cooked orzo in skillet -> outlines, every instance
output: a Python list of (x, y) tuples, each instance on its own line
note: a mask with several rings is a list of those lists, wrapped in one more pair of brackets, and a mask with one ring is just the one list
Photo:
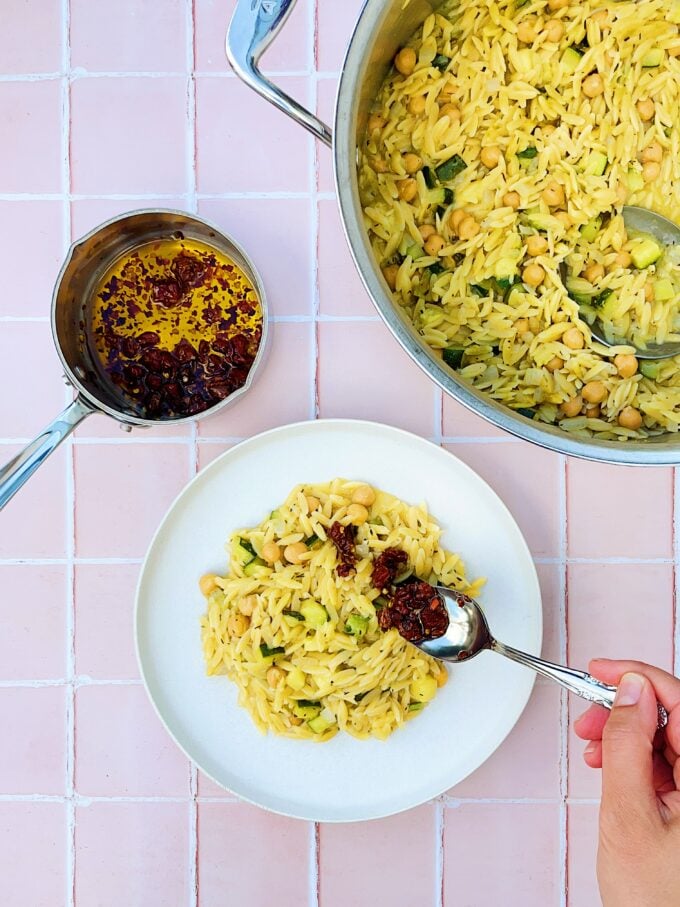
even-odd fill
[(392, 601), (401, 608), (404, 591), (410, 584), (418, 591), (428, 582), (440, 583), (476, 596), (483, 581), (467, 582), (462, 559), (440, 546), (440, 529), (424, 505), (412, 506), (385, 492), (359, 482), (336, 479), (325, 484), (299, 486), (258, 526), (237, 531), (230, 539), (230, 568), (227, 576), (202, 576), (200, 586), (207, 599), (207, 610), (201, 621), (203, 648), (208, 674), (225, 674), (239, 686), (239, 699), (259, 729), (299, 739), (327, 740), (343, 730), (358, 738), (385, 738), (420, 711), (447, 679), (446, 666), (409, 645), (395, 627), (415, 638), (441, 633), (423, 614), (413, 615), (419, 624), (410, 628), (402, 613), (392, 621)]
[[(459, 376), (524, 415), (578, 434), (621, 440), (679, 430), (680, 420), (680, 357), (658, 362), (638, 360), (631, 345), (605, 346), (592, 339), (589, 325), (597, 315), (609, 338), (626, 337), (638, 345), (680, 338), (680, 275), (677, 258), (646, 237), (627, 236), (620, 211), (624, 204), (644, 206), (680, 222), (680, 4), (677, 0), (601, 3), (590, 0), (462, 0), (442, 6), (397, 54), (369, 120), (359, 162), (360, 191), (370, 239), (388, 285), (422, 337)], [(560, 276), (560, 262), (568, 265), (566, 287)]]

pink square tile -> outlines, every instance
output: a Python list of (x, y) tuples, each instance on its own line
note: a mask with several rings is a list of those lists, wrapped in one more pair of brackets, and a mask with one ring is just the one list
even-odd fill
[[(16, 438), (32, 438), (65, 407), (65, 389), (62, 378), (63, 371), (54, 347), (49, 323), (43, 322), (8, 322), (3, 324), (0, 333), (0, 387), (11, 389), (11, 393), (0, 393), (0, 421), (6, 434)], [(31, 375), (30, 380), (16, 380), (21, 375)]]
[(104, 222), (114, 217), (140, 209), (164, 209), (187, 210), (186, 196), (178, 195), (176, 197), (162, 198), (147, 198), (143, 200), (119, 198), (115, 199), (105, 198), (77, 199), (71, 203), (71, 212), (72, 234), (74, 239), (78, 239)]
[(70, 38), (72, 67), (94, 72), (156, 71), (167, 72), (185, 71), (187, 62), (186, 41), (186, 6), (183, 0), (166, 0), (158, 7), (141, 0), (119, 0), (115, 4), (102, 0), (70, 0)]
[(236, 800), (235, 795), (216, 784), (199, 771), (197, 774), (197, 788), (198, 796), (209, 798), (218, 798), (223, 800), (228, 799), (232, 801)]
[(225, 891), (229, 892), (229, 902), (235, 905), (264, 905), (274, 902), (277, 907), (298, 907), (307, 903), (310, 824), (269, 813), (244, 803), (215, 803), (199, 803), (198, 810), (198, 832), (200, 844), (198, 866), (199, 907), (212, 907), (224, 903)]
[(141, 685), (94, 685), (81, 687), (76, 691), (76, 788), (79, 794), (86, 796), (188, 796), (189, 764), (161, 724)]
[[(196, 70), (200, 72), (228, 72), (230, 68), (225, 52), (225, 36), (237, 0), (195, 0), (194, 7), (196, 39)], [(285, 26), (262, 59), (262, 69), (266, 72), (307, 70), (312, 64), (312, 48), (309, 36), (313, 29), (309, 27), (311, 9), (314, 0), (298, 0)]]
[[(669, 564), (640, 565), (622, 564), (571, 564), (568, 571), (568, 635), (570, 664), (578, 668), (586, 668), (589, 660), (596, 657), (633, 658), (654, 664), (671, 671), (673, 663), (673, 567)], [(641, 608), (644, 613), (644, 633), (640, 629)]]
[(374, 322), (353, 323), (341, 322), (319, 324), (319, 354), (318, 387), (320, 415), (324, 417), (348, 417), (373, 420), (397, 426), (430, 437), (434, 431), (435, 388), (424, 374), (409, 358), (382, 323)]
[(66, 568), (54, 565), (2, 565), (0, 569), (0, 586), (2, 593), (0, 600), (0, 680), (37, 680), (61, 678), (65, 675), (67, 586)]
[[(309, 192), (312, 172), (312, 139), (307, 132), (235, 78), (203, 78), (196, 79), (197, 95), (197, 156), (198, 188), (203, 193), (292, 191)], [(309, 84), (305, 78), (281, 77), (276, 80), (281, 88), (304, 104), (308, 104)]]
[(569, 804), (568, 809), (568, 901), (569, 907), (588, 907), (601, 904), (596, 875), (596, 861), (598, 834), (598, 809), (597, 805), (581, 804)]
[[(76, 445), (74, 449), (76, 500), (76, 554), (81, 557), (113, 556), (136, 557), (143, 555), (162, 516), (190, 476), (190, 452), (188, 446), (183, 444), (123, 443), (122, 444)], [(106, 534), (102, 533), (102, 525), (106, 525)]]
[(542, 654), (544, 658), (553, 661), (559, 661), (564, 658), (563, 651), (564, 644), (563, 640), (566, 636), (565, 620), (560, 611), (563, 597), (562, 578), (565, 568), (559, 565), (549, 564), (537, 564), (536, 568), (541, 592), (543, 616), (543, 635)]
[[(48, 459), (20, 490), (4, 509), (0, 523), (0, 558), (55, 558), (65, 556), (67, 513), (66, 473), (66, 453), (63, 447)], [(13, 445), (0, 445), (0, 467), (19, 453), (20, 447)], [(36, 434), (42, 426), (36, 425)]]
[(2, 28), (0, 32), (0, 60), (3, 73), (39, 73), (60, 71), (62, 64), (62, 6), (59, 0), (11, 0), (3, 5)]
[(219, 456), (227, 450), (231, 448), (233, 445), (223, 442), (200, 441), (198, 445), (198, 460), (197, 467), (200, 470), (215, 460)]
[(360, 279), (352, 258), (341, 224), (339, 211), (336, 200), (320, 200), (319, 205), (319, 246), (318, 253), (319, 265), (318, 276), (321, 314), (335, 316), (375, 316), (376, 310)]
[(199, 436), (204, 438), (217, 437), (245, 437), (287, 423), (308, 419), (312, 414), (312, 388), (313, 374), (312, 341), (313, 323), (277, 323), (271, 326), (270, 346), (266, 361), (251, 390), (230, 408), (199, 422)]
[[(319, 79), (317, 83), (317, 114), (328, 127), (333, 129), (336, 96), (338, 83), (336, 77)], [(317, 147), (318, 171), (318, 190), (324, 192), (335, 192), (335, 187), (333, 161), (333, 151), (318, 143)]]
[(559, 763), (560, 759), (560, 692), (558, 688), (539, 681), (535, 687), (532, 697), (519, 721), (505, 742), (479, 769), (448, 793), (457, 799), (474, 798), (515, 798), (524, 797), (556, 800), (560, 795)]
[(190, 887), (188, 853), (189, 812), (187, 803), (157, 802), (131, 803), (100, 803), (77, 807), (75, 838), (75, 903), (84, 907), (139, 907), (146, 904), (161, 907), (184, 907), (190, 900)]
[(473, 412), (446, 394), (443, 395), (443, 418), (442, 425), (444, 438), (505, 438), (509, 440), (511, 436), (497, 428), (489, 422)]
[(27, 82), (0, 82), (0, 121), (3, 139), (0, 145), (0, 193), (59, 193), (62, 189), (62, 164), (61, 139), (62, 127), (61, 104), (61, 83), (57, 80), (43, 80)]
[(75, 567), (75, 661), (76, 673), (98, 679), (136, 679), (139, 674), (135, 653), (132, 633), (135, 589), (139, 571), (139, 565), (98, 565), (82, 564)]
[(317, 43), (318, 67), (320, 71), (329, 72), (340, 72), (349, 40), (365, 0), (344, 0), (343, 4), (331, 3), (320, 0), (317, 4)]
[(502, 905), (510, 907), (533, 904), (543, 907), (557, 907), (561, 902), (558, 886), (559, 870), (559, 810), (556, 804), (468, 804), (445, 810), (444, 843), (444, 907), (480, 907), (484, 905)]
[(237, 199), (223, 200), (211, 199), (200, 201), (199, 213), (214, 223), (240, 244), (252, 259), (263, 280), (271, 314), (276, 316), (307, 315), (312, 313), (313, 277), (312, 257), (314, 253), (311, 222), (311, 202), (307, 199), (254, 198), (245, 200)]
[(324, 907), (373, 907), (380, 904), (388, 904), (392, 907), (411, 907), (435, 903), (436, 889), (435, 855), (438, 845), (436, 833), (435, 806), (429, 804), (386, 819), (358, 824), (327, 824), (320, 827), (320, 900)]
[(157, 193), (176, 195), (185, 192), (186, 174), (186, 105), (187, 83), (185, 78), (177, 77), (144, 78), (140, 77), (107, 78), (78, 79), (72, 83), (72, 115), (71, 148), (73, 191), (80, 194)]
[(61, 907), (65, 904), (66, 882), (66, 810), (64, 804), (49, 802), (2, 802), (0, 806), (0, 851), (2, 855), (2, 871), (0, 875), (0, 902), (7, 907), (19, 907), (24, 904), (33, 907)]
[(527, 443), (514, 441), (506, 443), (461, 443), (447, 447), (451, 452), (469, 465), (496, 491), (508, 507), (519, 526), (533, 554), (538, 557), (556, 557), (559, 552), (560, 524), (561, 520), (557, 504), (559, 497), (559, 481), (562, 463), (558, 455)]
[(0, 688), (0, 725), (3, 729), (3, 741), (0, 750), (0, 775), (3, 793), (22, 794), (65, 795), (66, 750), (65, 741), (66, 717), (66, 692), (64, 687), (49, 687), (35, 688)]
[[(3, 292), (0, 301), (0, 316), (28, 317), (49, 316), (53, 288), (64, 256), (63, 215), (63, 201), (0, 201), (0, 218), (10, 229), (3, 230), (3, 240), (0, 246), (0, 271), (3, 275)], [(25, 279), (27, 274), (31, 276), (30, 280)]]
[(572, 459), (568, 464), (567, 482), (568, 494), (568, 533), (569, 555), (573, 557), (613, 557), (658, 558), (671, 556), (672, 544), (673, 474), (671, 469), (657, 468), (636, 468), (606, 465)]

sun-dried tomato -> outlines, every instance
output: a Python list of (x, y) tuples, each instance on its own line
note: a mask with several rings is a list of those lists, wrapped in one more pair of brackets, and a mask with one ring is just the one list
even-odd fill
[(175, 260), (172, 268), (180, 285), (185, 289), (196, 288), (200, 286), (204, 283), (209, 270), (208, 265), (193, 256), (186, 253), (180, 253)]
[(182, 298), (183, 294), (182, 288), (176, 280), (172, 279), (164, 279), (154, 281), (152, 287), (152, 298), (156, 304), (166, 307), (172, 307), (178, 304)]
[(405, 566), (408, 560), (407, 554), (403, 550), (394, 548), (386, 548), (374, 561), (372, 575), (372, 584), (381, 591), (392, 585), (399, 572), (401, 567)]
[(416, 580), (399, 586), (395, 589), (388, 606), (382, 609), (379, 614), (379, 622), (382, 629), (396, 628), (403, 637), (412, 642), (420, 642), (425, 639), (439, 637), (445, 634), (449, 624), (449, 617), (442, 599), (432, 585), (420, 580)]
[(339, 562), (336, 569), (339, 576), (346, 577), (350, 575), (354, 570), (357, 559), (357, 555), (355, 545), (356, 527), (352, 525), (344, 526), (336, 521), (330, 527), (328, 534), (336, 548)]

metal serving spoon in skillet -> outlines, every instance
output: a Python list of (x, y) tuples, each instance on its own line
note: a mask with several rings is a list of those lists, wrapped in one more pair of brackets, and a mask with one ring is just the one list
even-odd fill
[[(448, 627), (444, 635), (412, 642), (421, 650), (431, 656), (444, 661), (458, 663), (468, 660), (486, 649), (493, 651), (526, 666), (555, 681), (578, 696), (611, 709), (616, 695), (616, 687), (605, 684), (588, 673), (552, 663), (499, 642), (492, 635), (485, 617), (478, 603), (463, 594), (442, 586), (433, 587), (444, 603), (449, 619)], [(666, 709), (658, 703), (658, 728), (664, 728), (668, 720)]]
[[(622, 211), (625, 226), (627, 230), (650, 235), (656, 239), (660, 245), (665, 247), (680, 244), (680, 227), (668, 219), (648, 209), (635, 206), (624, 206)], [(680, 354), (680, 342), (671, 341), (661, 344), (649, 344), (643, 349), (635, 347), (637, 359), (658, 360), (675, 356)], [(622, 344), (635, 346), (628, 338), (622, 337), (612, 341), (606, 338), (598, 319), (590, 325), (592, 336), (601, 343), (607, 346)], [(565, 287), (569, 276), (567, 265), (563, 262), (559, 266), (561, 279)]]

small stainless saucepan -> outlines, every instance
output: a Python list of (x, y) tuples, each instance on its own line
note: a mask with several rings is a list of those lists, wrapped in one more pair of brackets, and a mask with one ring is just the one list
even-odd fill
[[(267, 307), (264, 289), (259, 275), (242, 249), (210, 223), (184, 212), (168, 210), (140, 210), (118, 217), (106, 222), (72, 245), (56, 282), (52, 300), (51, 319), (53, 338), (64, 369), (65, 378), (76, 391), (75, 399), (64, 411), (15, 457), (0, 470), (0, 509), (7, 503), (44, 461), (83, 419), (95, 412), (103, 413), (121, 422), (121, 427), (128, 430), (135, 426), (152, 427), (161, 424), (180, 424), (210, 415), (230, 405), (248, 390), (264, 357), (267, 338)], [(222, 252), (243, 270), (258, 295), (262, 310), (262, 334), (259, 348), (244, 385), (224, 399), (196, 415), (171, 418), (143, 418), (103, 369), (96, 366), (87, 341), (87, 325), (96, 287), (103, 274), (119, 257), (146, 243), (170, 238), (202, 241)]]

